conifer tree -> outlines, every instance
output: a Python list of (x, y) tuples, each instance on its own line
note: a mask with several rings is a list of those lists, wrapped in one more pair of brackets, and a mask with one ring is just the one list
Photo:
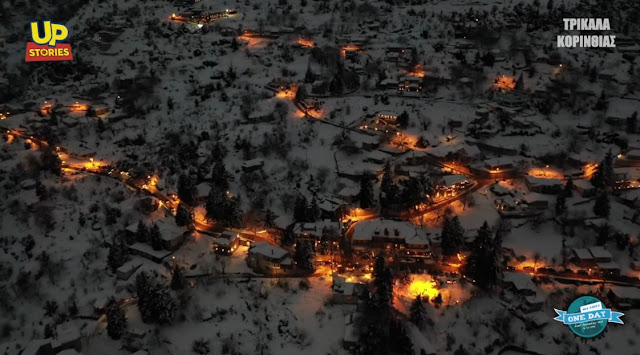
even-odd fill
[(107, 332), (110, 337), (115, 340), (119, 339), (123, 336), (126, 331), (127, 325), (127, 320), (123, 310), (119, 306), (113, 297), (108, 300), (106, 313), (107, 321)]
[(380, 203), (383, 208), (388, 208), (389, 206), (397, 201), (397, 197), (398, 189), (397, 185), (393, 181), (393, 177), (390, 163), (388, 162), (384, 165), (383, 173), (380, 188)]
[(286, 227), (284, 233), (283, 233), (281, 242), (283, 246), (290, 246), (294, 244), (296, 239), (295, 232), (294, 234), (295, 223), (292, 223)]
[(594, 186), (598, 188), (602, 188), (613, 187), (615, 180), (615, 176), (613, 168), (613, 156), (610, 150), (605, 156), (601, 163), (597, 167), (595, 172), (592, 177), (591, 182)]
[(308, 212), (308, 203), (306, 199), (303, 195), (298, 195), (298, 196), (295, 202), (294, 209), (294, 220), (297, 222), (307, 222)]
[(412, 302), (410, 309), (410, 315), (409, 317), (412, 323), (414, 324), (421, 330), (425, 329), (427, 317), (426, 312), (423, 304), (422, 299), (419, 294)]
[(128, 253), (127, 248), (122, 238), (115, 238), (113, 242), (110, 247), (107, 259), (107, 263), (112, 272), (114, 272), (126, 262), (128, 258)]
[(139, 221), (136, 232), (136, 234), (135, 234), (137, 242), (142, 243), (148, 243), (150, 238), (149, 234), (149, 230), (147, 226), (145, 225), (143, 221)]
[(162, 244), (161, 234), (159, 228), (157, 224), (153, 224), (153, 225), (150, 229), (149, 236), (150, 234), (150, 241), (151, 245), (154, 250), (162, 250), (163, 247)]
[(296, 245), (295, 250), (294, 258), (298, 267), (304, 270), (308, 270), (312, 271), (314, 270), (313, 261), (313, 256), (312, 252), (311, 247), (307, 241), (298, 241)]
[(178, 184), (177, 193), (181, 201), (190, 205), (195, 204), (195, 199), (197, 192), (193, 181), (190, 176), (183, 173), (179, 177)]
[(181, 226), (189, 226), (193, 224), (193, 215), (191, 211), (190, 211), (188, 207), (182, 203), (181, 202), (178, 206), (176, 213), (175, 219), (176, 225)]
[(499, 276), (501, 268), (497, 261), (496, 254), (496, 246), (491, 237), (491, 231), (486, 221), (479, 230), (470, 254), (465, 265), (464, 270), (465, 275), (475, 281), (476, 285), (483, 289), (487, 289), (497, 284), (499, 280)]
[(441, 242), (442, 254), (448, 256), (455, 255), (461, 251), (464, 244), (464, 235), (465, 231), (460, 222), (458, 216), (455, 216), (452, 218), (445, 217), (443, 229), (442, 228)]
[(360, 181), (360, 191), (358, 195), (360, 208), (366, 209), (374, 207), (374, 200), (372, 182), (372, 177), (367, 174), (362, 174)]
[(186, 279), (182, 271), (182, 268), (177, 265), (174, 265), (172, 269), (172, 276), (170, 286), (172, 290), (177, 290), (184, 289), (186, 285)]
[(600, 217), (608, 218), (610, 213), (610, 205), (608, 197), (606, 191), (601, 191), (597, 197), (596, 198), (593, 210), (594, 214)]

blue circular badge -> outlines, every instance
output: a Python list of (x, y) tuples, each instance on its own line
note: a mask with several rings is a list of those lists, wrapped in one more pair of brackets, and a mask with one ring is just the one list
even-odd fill
[[(608, 321), (607, 319), (600, 319), (598, 320), (593, 320), (577, 324), (570, 324), (569, 327), (573, 333), (581, 337), (586, 338), (594, 337), (602, 333), (606, 328)], [(604, 309), (605, 305), (597, 298), (590, 296), (582, 296), (573, 301), (570, 305), (567, 312), (570, 314), (581, 313), (581, 307), (590, 306), (595, 306), (600, 305), (600, 309)]]

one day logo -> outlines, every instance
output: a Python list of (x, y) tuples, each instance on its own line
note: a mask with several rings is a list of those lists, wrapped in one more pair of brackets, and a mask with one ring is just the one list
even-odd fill
[(42, 33), (37, 22), (31, 22), (31, 30), (32, 42), (27, 42), (25, 57), (25, 62), (54, 61), (66, 61), (73, 60), (70, 45), (67, 43), (57, 43), (65, 40), (68, 36), (68, 30), (65, 25), (52, 23), (49, 21), (42, 22)]
[(596, 298), (591, 296), (583, 296), (573, 301), (567, 311), (554, 309), (558, 315), (554, 320), (561, 322), (566, 325), (568, 325), (572, 332), (581, 337), (586, 338), (591, 338), (596, 336), (604, 331), (608, 323), (624, 324), (620, 318), (625, 313), (615, 312), (610, 309), (605, 308), (602, 302)]

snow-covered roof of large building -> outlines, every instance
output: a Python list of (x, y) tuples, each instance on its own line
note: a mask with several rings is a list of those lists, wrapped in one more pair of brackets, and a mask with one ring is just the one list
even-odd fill
[(634, 300), (640, 300), (640, 289), (634, 287), (614, 286), (610, 286), (609, 289), (619, 298), (629, 299)]
[(607, 250), (600, 246), (590, 247), (589, 250), (595, 259), (610, 259), (612, 258), (612, 254)]
[(591, 254), (587, 248), (577, 248), (573, 250), (577, 257), (582, 260), (592, 260), (593, 258), (592, 254)]
[(563, 185), (564, 183), (563, 181), (558, 179), (552, 178), (542, 178), (529, 175), (528, 174), (525, 178), (529, 184), (536, 186), (554, 186)]
[(288, 254), (286, 250), (270, 244), (266, 242), (253, 243), (249, 250), (250, 253), (263, 255), (270, 258), (275, 259), (280, 259)]
[(607, 109), (606, 117), (614, 119), (625, 119), (631, 116), (635, 112), (639, 111), (640, 102), (633, 100), (614, 97), (614, 98), (609, 99), (609, 103)]
[(465, 175), (461, 175), (457, 174), (459, 175), (447, 175), (442, 177), (444, 185), (449, 187), (461, 182), (466, 181), (467, 181), (467, 177)]
[(371, 240), (376, 236), (403, 240), (409, 244), (428, 244), (428, 240), (425, 232), (419, 229), (407, 222), (390, 220), (379, 219), (377, 220), (367, 220), (358, 222), (354, 227), (353, 234), (353, 240)]
[(512, 283), (517, 290), (527, 290), (536, 291), (537, 289), (531, 278), (528, 274), (523, 273), (505, 272), (503, 279), (505, 282)]

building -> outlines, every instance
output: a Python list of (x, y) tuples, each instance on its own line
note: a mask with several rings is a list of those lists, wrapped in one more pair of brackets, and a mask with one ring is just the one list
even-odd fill
[(604, 248), (600, 246), (595, 246), (588, 249), (593, 256), (594, 261), (598, 263), (604, 263), (611, 262), (613, 258), (611, 253), (607, 250)]
[(134, 243), (128, 247), (129, 253), (132, 255), (137, 255), (148, 259), (157, 263), (161, 263), (163, 259), (170, 255), (173, 252), (165, 250), (154, 250), (150, 245), (142, 243)]
[(358, 300), (358, 292), (364, 285), (347, 281), (345, 277), (334, 275), (333, 277), (332, 294), (333, 294), (332, 298), (334, 303), (339, 304), (357, 304)]
[(426, 233), (407, 222), (390, 220), (379, 219), (377, 220), (364, 220), (356, 223), (353, 228), (350, 238), (354, 249), (358, 251), (363, 252), (374, 250), (395, 250), (407, 261), (423, 261), (431, 256), (428, 239)]
[(359, 345), (359, 340), (360, 336), (358, 329), (358, 325), (357, 323), (362, 314), (355, 312), (353, 313), (349, 313), (345, 315), (345, 325), (344, 330), (343, 345), (344, 349), (354, 354)]
[(398, 86), (397, 88), (400, 93), (407, 92), (422, 92), (422, 78), (414, 76), (406, 76), (400, 78), (398, 82)]
[(341, 223), (336, 221), (325, 220), (309, 223), (296, 223), (294, 227), (294, 232), (299, 239), (310, 239), (314, 241), (320, 241), (323, 237), (329, 240), (336, 240), (340, 238), (341, 234)]
[(240, 244), (240, 239), (237, 233), (232, 232), (228, 231), (224, 231), (219, 238), (214, 239), (213, 244), (213, 250), (217, 253), (227, 255), (233, 254)]
[(574, 180), (573, 183), (574, 189), (583, 197), (590, 197), (594, 195), (596, 191), (596, 188), (592, 185), (590, 181), (585, 179), (581, 179), (577, 180)]
[(525, 178), (525, 182), (529, 190), (537, 193), (548, 194), (556, 194), (560, 192), (564, 186), (564, 182), (562, 180), (550, 178), (551, 179), (544, 178), (540, 178), (528, 175)]
[(118, 268), (116, 272), (117, 272), (117, 277), (118, 279), (126, 281), (127, 280), (142, 266), (142, 262), (137, 261), (133, 260), (130, 260)]
[(260, 158), (256, 158), (256, 159), (249, 160), (244, 162), (243, 163), (241, 167), (243, 171), (243, 172), (247, 173), (259, 170), (264, 166), (264, 160)]
[(271, 275), (276, 275), (285, 273), (292, 269), (293, 261), (288, 252), (283, 249), (265, 242), (259, 242), (251, 245), (248, 251), (248, 256), (246, 260), (249, 267), (253, 269), (254, 271)]
[(324, 197), (318, 202), (318, 207), (321, 212), (320, 218), (329, 220), (333, 221), (337, 221), (341, 220), (344, 215), (348, 213), (348, 203), (340, 198), (330, 197)]
[(588, 248), (576, 248), (578, 249), (573, 249), (574, 259), (574, 263), (578, 266), (583, 268), (587, 268), (593, 266), (595, 261), (592, 254), (591, 253)]
[(623, 310), (634, 308), (640, 308), (640, 290), (636, 287), (610, 286), (607, 295), (610, 300), (618, 309)]
[(525, 273), (505, 272), (503, 279), (503, 283), (506, 288), (510, 288), (514, 293), (519, 294), (525, 296), (535, 296), (537, 293), (537, 286), (533, 282), (531, 276)]

